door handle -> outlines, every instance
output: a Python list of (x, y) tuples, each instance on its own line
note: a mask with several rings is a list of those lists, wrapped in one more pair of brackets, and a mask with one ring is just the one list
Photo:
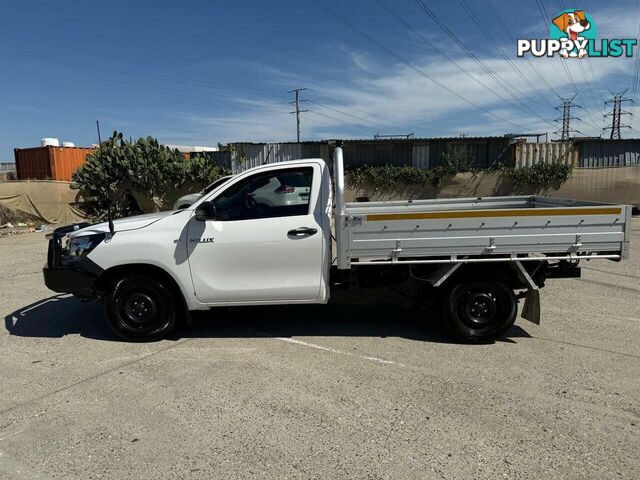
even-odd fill
[(299, 237), (307, 236), (311, 236), (317, 233), (318, 230), (314, 228), (304, 227), (299, 227), (299, 228), (288, 231), (288, 236)]

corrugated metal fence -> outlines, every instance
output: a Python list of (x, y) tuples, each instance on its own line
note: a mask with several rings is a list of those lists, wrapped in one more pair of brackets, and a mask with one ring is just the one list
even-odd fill
[[(444, 164), (450, 154), (466, 157), (470, 165), (477, 168), (487, 168), (507, 159), (512, 152), (508, 149), (509, 139), (501, 137), (483, 139), (436, 139), (427, 141), (418, 139), (414, 141), (342, 141), (346, 167), (393, 165), (391, 166), (415, 166), (421, 168), (428, 168)], [(320, 158), (330, 161), (330, 146), (328, 142), (310, 142), (308, 143), (234, 143), (235, 147), (244, 153), (245, 161), (239, 163), (235, 157), (230, 159), (233, 170), (236, 172), (264, 164), (304, 158)]]
[(604, 140), (586, 141), (578, 143), (579, 158), (579, 162), (578, 166), (587, 168), (600, 167), (615, 167), (640, 165), (640, 140), (636, 139), (630, 139), (628, 140)]
[(374, 166), (382, 166), (386, 165), (399, 166), (412, 165), (412, 143), (405, 143), (375, 142), (365, 143), (347, 143), (345, 142), (343, 146), (345, 167), (356, 167), (365, 165)]
[(510, 139), (501, 137), (492, 137), (490, 138), (472, 138), (468, 139), (462, 138), (454, 140), (441, 140), (437, 139), (429, 142), (429, 167), (444, 165), (451, 159), (457, 162), (462, 161), (474, 168), (487, 168), (495, 166), (500, 163), (511, 163), (510, 155), (512, 151), (509, 149)]
[[(445, 163), (448, 157), (468, 159), (470, 166), (477, 168), (487, 168), (503, 164), (523, 168), (539, 163), (554, 163), (558, 162), (580, 168), (614, 167), (640, 165), (640, 140), (585, 140), (573, 142), (551, 142), (510, 144), (509, 138), (494, 137), (487, 139), (448, 139), (418, 140), (414, 142), (372, 141), (343, 141), (345, 163), (348, 168), (365, 165), (380, 166), (386, 165), (431, 168)], [(259, 165), (303, 158), (322, 158), (329, 162), (330, 146), (325, 141), (304, 143), (267, 143), (263, 144), (243, 143), (234, 144), (245, 155), (245, 162), (239, 162), (227, 152), (208, 152), (216, 156), (216, 163), (231, 168), (236, 173)]]
[(329, 145), (322, 143), (274, 143), (262, 144), (236, 143), (234, 146), (243, 152), (245, 159), (242, 161), (233, 154), (230, 157), (230, 165), (234, 174), (264, 164), (295, 160), (305, 158), (321, 158), (328, 162), (329, 160)]
[(564, 143), (556, 142), (519, 144), (515, 146), (515, 167), (521, 167), (530, 166), (537, 163), (545, 163), (560, 162), (582, 168), (618, 167), (640, 165), (640, 140), (632, 139), (628, 140), (589, 140)]
[(230, 151), (226, 150), (227, 151), (217, 151), (195, 152), (190, 154), (190, 156), (199, 156), (203, 157), (207, 159), (212, 163), (217, 166), (228, 169), (232, 169), (231, 159), (231, 155)]

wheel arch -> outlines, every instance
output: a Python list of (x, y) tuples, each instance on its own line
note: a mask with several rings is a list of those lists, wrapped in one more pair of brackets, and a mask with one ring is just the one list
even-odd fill
[[(458, 283), (471, 278), (475, 279), (482, 278), (492, 278), (503, 282), (508, 286), (515, 290), (527, 288), (527, 286), (519, 276), (518, 273), (509, 262), (483, 262), (481, 263), (465, 263), (459, 268), (448, 278), (443, 283), (441, 287), (445, 289), (450, 289)], [(536, 271), (542, 285), (544, 284), (544, 276), (540, 277), (540, 275), (544, 275), (544, 269), (537, 268), (541, 262), (525, 262), (532, 271)]]
[(139, 274), (152, 276), (166, 282), (170, 288), (175, 300), (187, 323), (191, 324), (191, 318), (187, 303), (183, 292), (175, 278), (167, 271), (161, 267), (155, 265), (143, 263), (131, 263), (114, 266), (107, 269), (101, 273), (96, 282), (96, 291), (102, 294), (108, 290), (110, 284), (117, 279), (133, 274)]

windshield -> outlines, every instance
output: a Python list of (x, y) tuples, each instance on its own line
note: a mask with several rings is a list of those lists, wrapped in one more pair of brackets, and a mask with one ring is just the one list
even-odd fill
[(219, 186), (231, 179), (234, 176), (226, 176), (218, 179), (206, 187), (204, 188), (203, 193), (205, 194), (209, 193)]

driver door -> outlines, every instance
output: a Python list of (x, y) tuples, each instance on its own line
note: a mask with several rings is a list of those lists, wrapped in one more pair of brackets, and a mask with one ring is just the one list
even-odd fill
[(211, 200), (216, 208), (215, 219), (202, 222), (191, 216), (188, 226), (188, 256), (195, 293), (200, 303), (211, 304), (274, 303), (283, 302), (312, 302), (322, 296), (325, 242), (322, 224), (324, 220), (320, 163), (294, 167), (276, 167), (250, 175), (233, 182)]

